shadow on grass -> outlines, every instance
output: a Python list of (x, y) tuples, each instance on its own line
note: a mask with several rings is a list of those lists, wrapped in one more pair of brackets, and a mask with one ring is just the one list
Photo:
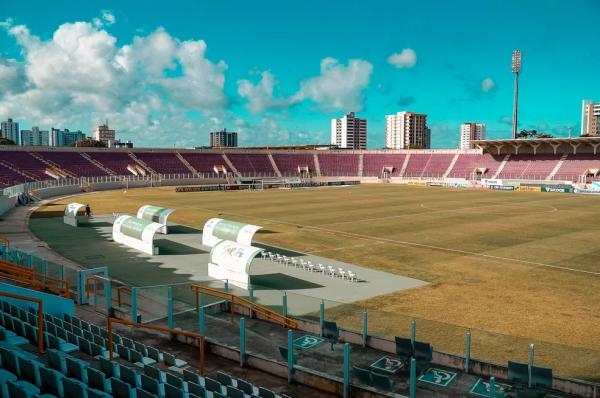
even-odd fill
[(255, 291), (262, 290), (286, 290), (309, 289), (324, 287), (320, 285), (287, 275), (279, 273), (274, 273), (272, 274), (252, 275), (250, 277), (252, 286)]
[(180, 225), (174, 225), (172, 226), (168, 226), (168, 233), (171, 234), (197, 234), (202, 233), (202, 230), (186, 226)]
[(280, 232), (267, 229), (261, 229), (257, 231), (257, 234), (273, 234), (280, 233)]
[(298, 257), (305, 256), (305, 254), (286, 249), (278, 248), (265, 244), (253, 242), (253, 246), (257, 247), (276, 253), (290, 257)]
[(154, 241), (155, 245), (159, 248), (159, 255), (184, 255), (203, 254), (208, 252), (198, 249), (179, 243), (175, 242), (165, 239), (155, 239)]

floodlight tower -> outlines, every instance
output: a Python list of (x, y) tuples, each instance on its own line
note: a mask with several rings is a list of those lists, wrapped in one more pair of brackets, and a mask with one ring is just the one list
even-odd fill
[(519, 75), (521, 71), (522, 61), (522, 55), (521, 50), (517, 49), (512, 51), (512, 71), (515, 76), (514, 91), (513, 116), (512, 133), (512, 139), (516, 139), (517, 134), (518, 122), (518, 87)]

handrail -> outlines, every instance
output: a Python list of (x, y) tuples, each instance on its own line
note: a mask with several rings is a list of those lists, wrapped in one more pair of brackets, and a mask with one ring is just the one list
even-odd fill
[(117, 288), (117, 298), (118, 306), (120, 307), (122, 306), (121, 297), (121, 291), (124, 291), (129, 293), (130, 294), (132, 293), (132, 289), (130, 287), (126, 286), (120, 286), (118, 287)]
[(44, 353), (44, 349), (43, 344), (44, 340), (43, 335), (43, 300), (26, 296), (0, 291), (0, 296), (21, 300), (37, 303), (38, 307), (38, 339), (38, 352), (40, 355)]
[(0, 237), (0, 243), (8, 248), (10, 248), (10, 240), (8, 238), (4, 237)]
[[(0, 274), (7, 274), (16, 278), (20, 278), (22, 282), (26, 282), (51, 291), (58, 295), (64, 296), (65, 298), (69, 298), (70, 294), (68, 282), (65, 280), (42, 274), (25, 267), (20, 266), (11, 262), (0, 260)], [(48, 281), (52, 282), (55, 284), (48, 283)]]
[(203, 293), (230, 301), (231, 305), (230, 311), (233, 318), (233, 306), (237, 304), (238, 305), (263, 316), (269, 320), (284, 327), (292, 329), (297, 329), (298, 325), (297, 322), (274, 311), (269, 309), (266, 307), (255, 303), (243, 297), (231, 293), (223, 292), (217, 289), (207, 287), (193, 284), (190, 288), (195, 291), (196, 299), (196, 308), (199, 312), (199, 303), (198, 294)]
[(199, 349), (199, 370), (201, 375), (204, 376), (205, 368), (204, 358), (205, 354), (204, 349), (205, 337), (199, 334), (200, 333), (191, 332), (179, 329), (173, 329), (157, 325), (146, 324), (110, 317), (108, 317), (108, 323), (107, 327), (108, 331), (108, 341), (109, 359), (113, 361), (113, 340), (112, 325), (113, 323), (118, 324), (157, 331), (172, 334), (177, 334), (188, 337), (197, 338)]

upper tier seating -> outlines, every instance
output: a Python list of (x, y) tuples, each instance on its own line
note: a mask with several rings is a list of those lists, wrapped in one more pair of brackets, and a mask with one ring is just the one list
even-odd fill
[(314, 162), (314, 157), (312, 153), (273, 153), (272, 156), (279, 170), (283, 176), (299, 176), (298, 166), (307, 166), (312, 176), (316, 175), (316, 170)]
[(32, 179), (39, 180), (45, 180), (50, 178), (45, 172), (45, 171), (49, 166), (37, 159), (27, 152), (21, 151), (2, 151), (0, 154), (0, 159), (8, 163), (18, 169), (25, 172), (33, 177)]
[(110, 170), (117, 175), (122, 175), (124, 176), (133, 174), (126, 167), (131, 164), (135, 164), (135, 161), (129, 156), (127, 152), (87, 152), (88, 155), (94, 160), (102, 164), (106, 168)]
[[(579, 177), (584, 174), (587, 170), (600, 169), (600, 154), (595, 155), (591, 154), (581, 154), (575, 155), (569, 154), (553, 178), (555, 180), (559, 180), (578, 181)], [(594, 179), (599, 180), (600, 176), (598, 176)]]
[(69, 172), (79, 177), (89, 177), (106, 175), (106, 172), (76, 152), (60, 152), (36, 152), (45, 159), (57, 164), (60, 168)]
[(196, 170), (200, 173), (214, 173), (214, 165), (222, 165), (229, 169), (226, 164), (226, 163), (221, 154), (215, 153), (203, 153), (181, 152), (182, 157)]
[(380, 176), (384, 167), (393, 167), (392, 176), (399, 176), (403, 166), (406, 156), (405, 154), (365, 154), (363, 158), (363, 176), (367, 177), (372, 176)]
[(359, 154), (317, 154), (319, 162), (321, 174), (323, 176), (357, 176), (359, 168)]
[(162, 153), (158, 152), (140, 152), (136, 153), (136, 157), (142, 161), (159, 174), (188, 174), (192, 173), (184, 163), (178, 158), (174, 152), (166, 152)]
[(451, 171), (448, 176), (451, 178), (465, 178), (472, 179), (476, 169), (487, 170), (480, 176), (483, 178), (492, 178), (495, 174), (503, 160), (504, 155), (497, 156), (487, 153), (482, 154), (460, 154)]
[(248, 153), (250, 154), (238, 153), (231, 153), (226, 155), (241, 175), (245, 177), (256, 176), (277, 176), (270, 161), (267, 154), (256, 154)]
[(511, 155), (509, 160), (497, 178), (509, 179), (512, 178), (520, 179), (521, 178), (543, 180), (550, 174), (561, 158), (561, 155), (540, 155), (521, 154), (517, 155)]

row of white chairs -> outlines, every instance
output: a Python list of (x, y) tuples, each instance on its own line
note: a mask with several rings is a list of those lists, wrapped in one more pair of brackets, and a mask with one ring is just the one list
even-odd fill
[(291, 266), (302, 269), (309, 272), (320, 272), (324, 275), (334, 278), (338, 277), (344, 280), (348, 280), (352, 282), (357, 282), (358, 278), (356, 273), (350, 270), (345, 270), (340, 267), (336, 268), (330, 265), (326, 266), (320, 263), (314, 264), (309, 260), (299, 259), (295, 257), (290, 257), (268, 251), (263, 251), (261, 254), (263, 259), (282, 264), (286, 266)]

